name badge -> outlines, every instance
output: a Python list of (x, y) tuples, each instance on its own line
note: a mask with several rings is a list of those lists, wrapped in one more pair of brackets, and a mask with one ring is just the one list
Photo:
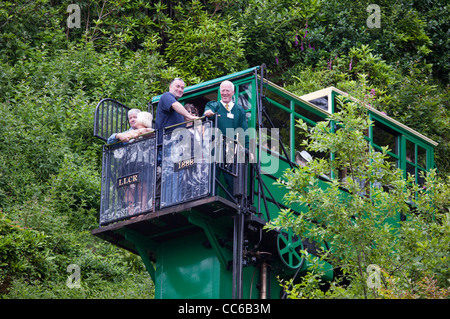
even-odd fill
[(227, 117), (231, 119), (234, 119), (234, 114), (230, 113), (227, 113)]

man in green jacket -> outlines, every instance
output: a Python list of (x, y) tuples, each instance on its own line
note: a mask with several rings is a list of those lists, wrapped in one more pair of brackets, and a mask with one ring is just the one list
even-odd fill
[[(236, 139), (236, 129), (240, 128), (245, 132), (247, 131), (248, 127), (245, 110), (241, 105), (233, 102), (232, 99), (235, 92), (233, 83), (229, 81), (223, 81), (220, 86), (220, 91), (221, 101), (211, 101), (207, 103), (205, 107), (204, 116), (211, 117), (216, 114), (219, 114), (217, 126), (221, 133), (233, 139)], [(246, 134), (244, 145), (247, 150), (249, 144), (248, 137)]]
[[(237, 140), (248, 150), (249, 144), (249, 140), (247, 132), (248, 127), (245, 110), (240, 104), (232, 102), (235, 91), (233, 82), (228, 81), (223, 81), (220, 85), (220, 93), (221, 101), (210, 101), (205, 106), (204, 116), (211, 117), (218, 113), (217, 126), (221, 133), (232, 139)], [(224, 178), (227, 185), (227, 188), (231, 195), (233, 195), (233, 189), (234, 179), (230, 174), (224, 173)], [(232, 171), (233, 169), (233, 165), (229, 163), (225, 163), (224, 169)], [(221, 170), (219, 168), (218, 174)]]

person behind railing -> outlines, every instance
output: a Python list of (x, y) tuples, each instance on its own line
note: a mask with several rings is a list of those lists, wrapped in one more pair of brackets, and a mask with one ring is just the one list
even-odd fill
[[(150, 154), (155, 151), (148, 148), (148, 144), (139, 142), (135, 144), (130, 144), (125, 151), (127, 155), (122, 169), (125, 173), (131, 171), (139, 174), (139, 182), (125, 186), (125, 202), (127, 206), (128, 215), (134, 215), (138, 213), (143, 212), (152, 208), (152, 194), (149, 194), (148, 185), (148, 176), (150, 167)], [(134, 140), (139, 140), (153, 136), (154, 129), (152, 127), (152, 114), (148, 112), (138, 112), (133, 129), (123, 133), (126, 137), (123, 139), (131, 142)]]
[[(237, 141), (238, 137), (236, 134), (238, 128), (242, 129), (245, 137), (244, 145), (247, 150), (249, 146), (249, 140), (246, 132), (248, 128), (247, 120), (244, 108), (240, 104), (232, 102), (235, 91), (234, 85), (231, 81), (225, 80), (220, 85), (220, 91), (221, 101), (211, 101), (207, 103), (205, 107), (204, 116), (211, 117), (216, 114), (218, 115), (217, 126), (221, 134), (225, 135), (230, 139)], [(233, 177), (229, 174), (224, 173), (224, 177), (228, 191), (233, 195)], [(230, 163), (226, 163), (227, 167), (231, 167)]]
[[(217, 113), (219, 116), (217, 125), (222, 134), (231, 134), (228, 132), (235, 132), (237, 128), (241, 128), (245, 131), (247, 131), (248, 127), (245, 111), (241, 105), (233, 102), (233, 97), (235, 92), (234, 85), (231, 81), (225, 80), (220, 85), (220, 89), (221, 101), (211, 101), (207, 103), (205, 107), (204, 116), (211, 117)], [(245, 139), (245, 147), (248, 148), (248, 138)], [(228, 136), (229, 138), (236, 139), (235, 134)], [(228, 131), (227, 129), (233, 129)]]
[[(151, 209), (153, 203), (152, 194), (149, 194), (148, 183), (149, 164), (155, 164), (150, 162), (150, 153), (155, 150), (146, 149), (147, 144), (139, 143), (137, 149), (136, 160), (138, 168), (143, 174), (141, 181), (137, 185), (138, 189), (137, 191), (138, 195), (137, 202), (133, 199), (135, 206), (135, 212), (138, 211), (142, 212)], [(154, 130), (152, 127), (152, 122), (153, 118), (151, 113), (147, 112), (140, 112), (137, 117), (136, 125), (136, 129), (128, 133), (131, 139), (139, 139), (148, 138), (154, 135)]]
[(148, 137), (149, 137), (151, 133), (155, 131), (152, 127), (152, 122), (153, 118), (151, 113), (147, 112), (139, 112), (136, 119), (136, 122), (134, 130), (130, 130), (129, 132), (123, 133), (127, 135), (127, 139), (129, 140), (133, 139), (142, 138), (143, 136)]
[[(191, 103), (186, 103), (184, 106), (188, 113), (194, 116), (198, 116), (198, 111), (196, 107)], [(192, 128), (193, 124), (193, 122), (190, 122), (186, 124), (186, 127), (191, 128)], [(189, 121), (189, 119), (185, 117), (185, 121)]]
[[(190, 154), (191, 159), (194, 159), (195, 164), (193, 168), (187, 170), (184, 179), (184, 183), (189, 189), (186, 190), (187, 196), (194, 197), (203, 194), (207, 191), (207, 180), (209, 177), (208, 169), (209, 161), (205, 158), (203, 153), (208, 145), (203, 145), (204, 134), (205, 126), (203, 126), (201, 121), (190, 121), (186, 123), (186, 128), (190, 133), (191, 140), (190, 143), (191, 147)], [(189, 113), (194, 116), (198, 116), (198, 110), (192, 103), (186, 103), (184, 106)], [(185, 121), (189, 121), (186, 117)], [(199, 157), (201, 158), (194, 158)]]
[[(157, 107), (155, 123), (155, 128), (158, 132), (158, 145), (162, 144), (163, 138), (163, 129), (167, 127), (172, 127), (166, 130), (166, 132), (170, 132), (179, 127), (175, 125), (185, 122), (187, 120), (193, 120), (199, 118), (190, 114), (178, 100), (183, 96), (185, 84), (181, 78), (175, 78), (170, 82), (169, 91), (164, 93), (160, 98)], [(161, 192), (160, 188), (161, 186), (161, 172), (162, 154), (160, 149), (158, 149), (157, 158), (157, 174), (156, 191), (157, 197)]]
[(163, 128), (167, 127), (174, 127), (171, 129), (165, 130), (168, 132), (177, 128), (172, 126), (185, 122), (187, 120), (193, 120), (199, 117), (190, 114), (179, 101), (177, 100), (183, 96), (185, 84), (181, 78), (176, 78), (171, 81), (169, 87), (169, 91), (164, 93), (160, 98), (157, 107), (155, 126), (156, 130), (158, 130), (158, 144), (162, 144), (163, 132)]
[(130, 109), (128, 112), (128, 120), (130, 125), (129, 129), (123, 132), (119, 133), (113, 133), (107, 140), (107, 144), (117, 144), (120, 142), (125, 143), (129, 142), (130, 138), (130, 136), (126, 134), (128, 133), (136, 128), (136, 125), (137, 115), (142, 111), (138, 109)]

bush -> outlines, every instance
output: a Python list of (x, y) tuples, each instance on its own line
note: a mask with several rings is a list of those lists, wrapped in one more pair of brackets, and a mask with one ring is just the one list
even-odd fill
[(12, 277), (19, 275), (26, 274), (26, 278), (31, 279), (43, 279), (48, 278), (48, 273), (46, 270), (51, 259), (51, 251), (47, 236), (40, 232), (30, 229), (22, 227), (6, 218), (0, 210), (0, 292), (5, 292), (8, 288)]
[(204, 81), (216, 78), (223, 75), (239, 71), (246, 68), (243, 47), (244, 39), (240, 30), (236, 30), (235, 23), (231, 19), (215, 17), (204, 11), (199, 1), (191, 1), (193, 3), (185, 8), (181, 6), (177, 7), (178, 11), (175, 19), (171, 22), (169, 39), (165, 54), (166, 58), (178, 69), (183, 72), (182, 76), (195, 76)]
[[(364, 137), (364, 132), (371, 124), (364, 108), (354, 101), (341, 105), (341, 112), (330, 115), (327, 121), (319, 122), (311, 131), (303, 120), (298, 120), (298, 127), (305, 131), (307, 138), (304, 142), (307, 150), (334, 153), (334, 159), (314, 159), (304, 167), (287, 170), (277, 184), (289, 190), (284, 199), (288, 205), (295, 203), (303, 205), (304, 210), (297, 215), (287, 210), (282, 210), (277, 218), (265, 227), (269, 229), (290, 229), (303, 238), (308, 238), (318, 242), (327, 242), (330, 248), (322, 251), (319, 258), (309, 260), (318, 267), (313, 274), (302, 279), (300, 283), (293, 286), (291, 297), (306, 297), (337, 298), (343, 296), (354, 298), (375, 298), (387, 296), (391, 293), (397, 298), (406, 294), (415, 295), (419, 290), (419, 297), (430, 297), (429, 289), (435, 290), (437, 298), (448, 295), (448, 259), (450, 243), (450, 177), (443, 179), (433, 170), (427, 173), (424, 185), (415, 184), (413, 180), (403, 178), (403, 172), (387, 161), (386, 148), (381, 152), (372, 151)], [(327, 295), (321, 292), (320, 264), (326, 260), (343, 275), (335, 278)], [(379, 287), (368, 285), (369, 269), (374, 265), (380, 269)], [(326, 186), (319, 184), (318, 175), (329, 174), (331, 168), (335, 175)], [(341, 180), (336, 173), (347, 168), (347, 178)], [(341, 128), (335, 133), (330, 132), (330, 121)], [(370, 186), (360, 184), (361, 179), (370, 182)], [(399, 214), (403, 215), (405, 220), (399, 221)], [(343, 279), (348, 280), (349, 284), (345, 285)]]

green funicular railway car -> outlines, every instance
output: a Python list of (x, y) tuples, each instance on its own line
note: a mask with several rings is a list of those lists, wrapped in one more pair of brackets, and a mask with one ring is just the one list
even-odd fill
[[(296, 165), (295, 156), (302, 148), (295, 123), (300, 118), (311, 125), (326, 118), (328, 114), (334, 112), (336, 96), (344, 93), (332, 87), (299, 97), (264, 79), (264, 65), (186, 88), (180, 102), (194, 104), (202, 115), (206, 102), (220, 100), (219, 84), (226, 79), (235, 84), (235, 100), (245, 108), (251, 152), (244, 151), (242, 143), (217, 135), (215, 120), (207, 118), (191, 123), (188, 135), (183, 129), (163, 133), (162, 143), (158, 145), (156, 135), (151, 135), (126, 144), (103, 145), (103, 158), (100, 218), (99, 228), (92, 230), (93, 234), (113, 244), (140, 255), (155, 285), (155, 298), (280, 298), (284, 295), (277, 278), (290, 278), (295, 275), (300, 276), (308, 271), (309, 266), (300, 251), (306, 249), (314, 255), (318, 245), (327, 248), (327, 243), (315, 243), (287, 232), (266, 231), (262, 228), (268, 221), (277, 217), (281, 208), (285, 208), (282, 199), (287, 190), (273, 185), (286, 169)], [(369, 114), (375, 125), (369, 129), (368, 139), (375, 149), (387, 144), (391, 150), (390, 157), (400, 168), (420, 178), (419, 172), (434, 168), (433, 151), (437, 143), (370, 107)], [(129, 128), (127, 117), (128, 107), (112, 99), (103, 99), (96, 108), (94, 135), (106, 141), (112, 133), (124, 131)], [(334, 273), (332, 265), (324, 263), (325, 279), (332, 280)], [(150, 113), (157, 106), (160, 96), (156, 96), (148, 106)], [(160, 168), (157, 161), (158, 152), (162, 157)], [(295, 211), (301, 208), (291, 207)]]

